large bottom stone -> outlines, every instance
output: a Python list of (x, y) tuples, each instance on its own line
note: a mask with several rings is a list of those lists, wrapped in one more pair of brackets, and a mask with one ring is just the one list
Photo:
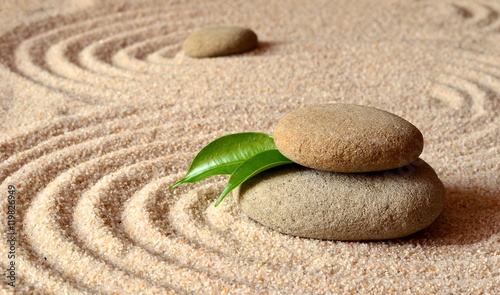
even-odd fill
[(234, 191), (234, 195), (245, 214), (256, 221), (277, 231), (296, 236), (311, 238), (341, 240), (374, 240), (398, 238), (412, 234), (430, 225), (438, 216), (444, 208), (446, 200), (445, 188), (433, 169), (424, 160), (419, 159), (413, 163), (397, 169), (366, 173), (338, 173), (315, 170), (292, 164), (274, 168), (257, 175), (244, 183)]

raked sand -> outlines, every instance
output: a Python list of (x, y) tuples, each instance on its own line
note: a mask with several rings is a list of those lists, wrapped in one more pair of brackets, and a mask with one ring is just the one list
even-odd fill
[[(0, 2), (0, 150), (1, 266), (4, 271), (15, 262), (15, 294), (374, 294), (401, 293), (424, 294), (498, 294), (500, 287), (500, 3), (494, 0), (396, 1), (297, 1), (112, 1), (85, 0), (19, 1), (8, 0)], [(342, 242), (298, 238), (278, 233), (249, 220), (229, 197), (216, 209), (212, 203), (224, 187), (227, 177), (217, 177), (171, 190), (166, 188), (182, 177), (196, 152), (213, 139), (229, 133), (252, 131), (271, 133), (279, 118), (300, 107), (327, 102), (353, 103), (377, 107), (394, 113), (410, 121), (422, 131), (426, 144), (421, 157), (433, 166), (447, 189), (448, 203), (442, 214), (430, 227), (407, 238), (373, 242)], [(185, 36), (206, 25), (237, 25), (251, 28), (259, 35), (259, 48), (243, 55), (210, 59), (188, 59), (180, 49)], [(15, 186), (15, 226), (7, 228), (8, 185)], [(9, 233), (15, 231), (14, 258), (8, 258)], [(14, 292), (5, 274), (0, 285), (0, 293)]]

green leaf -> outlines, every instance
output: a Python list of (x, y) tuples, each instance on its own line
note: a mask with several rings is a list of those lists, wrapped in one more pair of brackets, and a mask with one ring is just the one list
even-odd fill
[(184, 183), (190, 183), (199, 181), (211, 176), (229, 174), (233, 173), (237, 167), (247, 160), (255, 155), (267, 150), (276, 149), (273, 138), (269, 135), (261, 133), (247, 132), (249, 133), (239, 133), (227, 135), (219, 138), (213, 141), (206, 146), (197, 154), (184, 178), (170, 187), (171, 189)]
[(294, 163), (284, 156), (276, 149), (271, 150), (265, 151), (255, 155), (243, 163), (235, 170), (230, 178), (226, 187), (215, 203), (217, 207), (227, 194), (247, 180), (259, 173), (274, 167), (287, 164)]

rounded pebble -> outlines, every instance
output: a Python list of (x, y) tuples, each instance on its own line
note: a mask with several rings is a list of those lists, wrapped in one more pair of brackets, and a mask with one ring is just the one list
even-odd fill
[(393, 169), (409, 164), (416, 160), (423, 150), (423, 137), (420, 131), (413, 125), (399, 116), (376, 108), (351, 104), (324, 104), (304, 108), (291, 112), (281, 119), (275, 128), (274, 134), (275, 144), (281, 153), (298, 164), (314, 169), (337, 172), (366, 172)]
[(335, 240), (379, 240), (403, 237), (416, 232), (430, 225), (438, 216), (443, 209), (446, 202), (445, 188), (432, 168), (419, 158), (415, 163), (394, 170), (364, 173), (339, 173), (315, 170), (294, 164), (277, 167), (258, 174), (241, 185), (233, 194), (244, 213), (249, 217), (262, 224), (282, 233), (302, 237)]
[(250, 29), (233, 26), (220, 26), (216, 27), (211, 27), (203, 28), (193, 33), (187, 37), (183, 44), (183, 50), (187, 56), (198, 58), (223, 56), (228, 55), (246, 52), (255, 48), (258, 46), (258, 39), (256, 34)]

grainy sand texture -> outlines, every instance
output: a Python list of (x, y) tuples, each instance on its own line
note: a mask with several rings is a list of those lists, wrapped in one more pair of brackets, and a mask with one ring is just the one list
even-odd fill
[[(500, 287), (500, 2), (493, 0), (394, 1), (390, 0), (193, 1), (5, 0), (0, 2), (0, 229), (1, 277), (0, 293), (33, 294), (423, 294), (498, 294)], [(228, 177), (216, 177), (170, 190), (166, 189), (183, 176), (195, 154), (207, 143), (225, 134), (250, 131), (271, 133), (278, 120), (290, 111), (309, 105), (330, 102), (355, 103), (384, 109), (407, 119), (421, 130), (426, 141), (422, 158), (433, 166), (447, 189), (448, 203), (441, 216), (427, 229), (403, 239), (371, 242), (348, 242), (305, 239), (284, 235), (263, 227), (245, 216), (230, 196), (217, 208), (212, 207)], [(184, 38), (199, 28), (211, 25), (235, 25), (252, 28), (259, 36), (259, 48), (246, 54), (208, 59), (186, 58), (181, 49)], [(16, 210), (8, 211), (9, 200)]]

